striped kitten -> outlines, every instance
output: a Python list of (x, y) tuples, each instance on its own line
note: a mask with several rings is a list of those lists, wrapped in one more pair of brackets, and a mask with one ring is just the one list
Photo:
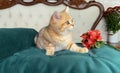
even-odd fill
[(51, 17), (49, 25), (43, 28), (39, 31), (38, 35), (36, 35), (35, 39), (35, 43), (37, 47), (42, 49), (46, 49), (46, 55), (54, 55), (54, 52), (57, 51), (64, 49), (66, 49), (77, 52), (83, 53), (87, 53), (88, 51), (88, 49), (86, 48), (82, 48), (77, 46), (72, 40), (72, 34), (71, 30), (73, 29), (74, 25), (72, 17), (69, 15), (68, 11), (68, 7), (66, 8), (62, 11), (58, 13), (59, 12), (54, 12), (54, 13)]

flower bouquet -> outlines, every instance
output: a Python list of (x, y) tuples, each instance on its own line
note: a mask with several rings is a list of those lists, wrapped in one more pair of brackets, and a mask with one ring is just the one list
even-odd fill
[(82, 40), (82, 45), (89, 49), (94, 48), (100, 48), (101, 47), (103, 43), (100, 31), (98, 30), (91, 30), (85, 33), (80, 36), (80, 37), (84, 38)]

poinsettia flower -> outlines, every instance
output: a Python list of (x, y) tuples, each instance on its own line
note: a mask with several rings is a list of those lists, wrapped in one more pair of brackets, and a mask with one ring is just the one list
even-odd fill
[(98, 30), (91, 30), (89, 31), (88, 32), (81, 35), (82, 36), (79, 36), (83, 38), (82, 43), (82, 45), (89, 49), (94, 46), (97, 46), (95, 45), (99, 43), (99, 40), (101, 43), (102, 38), (100, 34), (100, 31)]

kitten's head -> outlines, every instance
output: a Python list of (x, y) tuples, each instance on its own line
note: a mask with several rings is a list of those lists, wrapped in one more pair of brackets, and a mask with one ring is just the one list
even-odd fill
[(60, 33), (64, 32), (62, 33), (67, 32), (71, 31), (72, 28), (73, 30), (74, 25), (73, 20), (69, 13), (68, 14), (68, 9), (70, 8), (66, 7), (63, 11), (59, 12), (54, 12), (54, 13), (51, 18), (50, 22), (50, 26), (52, 26), (54, 30), (55, 30), (59, 33)]

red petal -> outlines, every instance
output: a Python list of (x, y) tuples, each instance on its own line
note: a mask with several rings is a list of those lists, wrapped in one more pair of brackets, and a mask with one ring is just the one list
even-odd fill
[(81, 37), (84, 39), (86, 39), (88, 37), (87, 33), (85, 33), (80, 36)]
[(97, 39), (95, 40), (100, 41), (102, 40), (102, 37), (101, 36), (97, 36)]

